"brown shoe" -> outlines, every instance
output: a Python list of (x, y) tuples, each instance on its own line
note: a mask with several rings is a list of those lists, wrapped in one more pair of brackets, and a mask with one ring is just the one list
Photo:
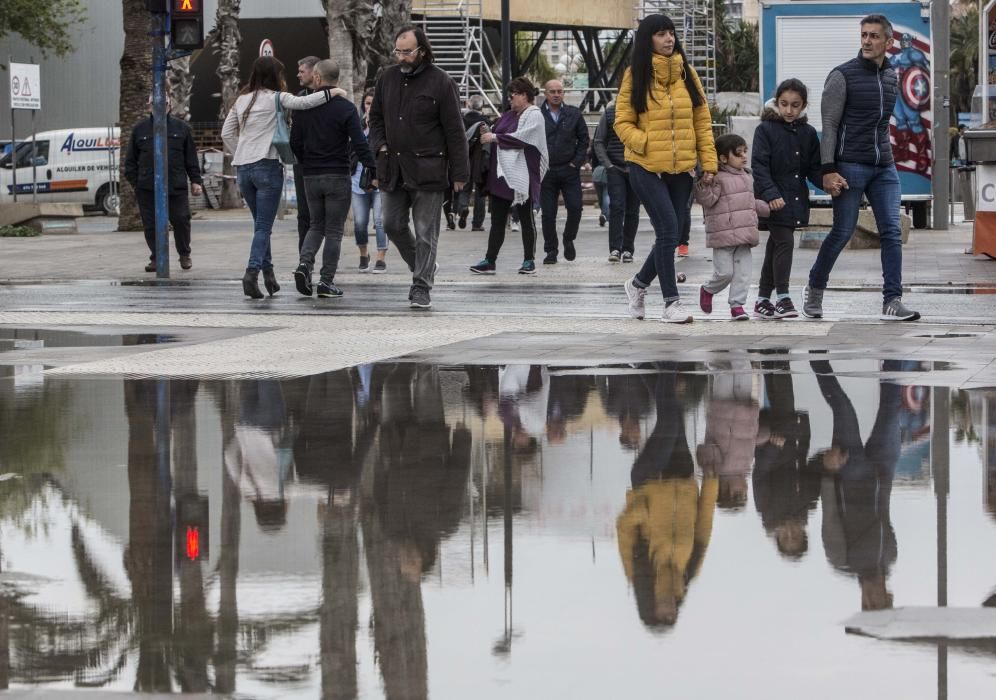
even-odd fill
[(179, 260), (181, 268), (184, 270), (189, 270), (192, 266), (192, 259), (188, 256), (180, 256)]
[(144, 270), (147, 272), (156, 272), (157, 268), (156, 267), (156, 263), (153, 261), (149, 261), (145, 266)]

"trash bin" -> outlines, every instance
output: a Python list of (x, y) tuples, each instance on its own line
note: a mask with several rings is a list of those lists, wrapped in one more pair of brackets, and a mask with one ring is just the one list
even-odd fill
[(996, 259), (996, 129), (968, 129), (964, 135), (968, 159), (976, 164), (976, 202), (976, 212), (973, 229), (973, 252), (977, 255), (981, 254)]

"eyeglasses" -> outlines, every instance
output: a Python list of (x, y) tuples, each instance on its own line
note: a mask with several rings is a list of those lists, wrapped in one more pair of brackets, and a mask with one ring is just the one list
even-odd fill
[(410, 49), (394, 49), (393, 52), (395, 55), (402, 56), (409, 56), (414, 54), (420, 50), (418, 47)]

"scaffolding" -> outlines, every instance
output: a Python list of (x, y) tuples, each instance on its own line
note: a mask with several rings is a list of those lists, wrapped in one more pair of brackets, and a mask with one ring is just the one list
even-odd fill
[(698, 74), (706, 94), (707, 100), (711, 103), (715, 101), (716, 87), (716, 38), (714, 9), (712, 0), (641, 0), (636, 9), (638, 20), (653, 14), (663, 14), (675, 20), (681, 41), (688, 60)]
[(411, 12), (425, 33), (432, 47), (435, 64), (449, 74), (456, 83), (461, 99), (465, 100), (474, 94), (481, 94), (494, 111), (498, 111), (494, 100), (500, 100), (501, 90), (499, 82), (485, 59), (485, 39), (483, 29), (481, 0), (413, 0)]

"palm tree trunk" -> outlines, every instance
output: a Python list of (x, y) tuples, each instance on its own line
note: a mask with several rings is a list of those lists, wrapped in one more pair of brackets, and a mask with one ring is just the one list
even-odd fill
[[(240, 12), (241, 0), (219, 0), (216, 15), (216, 23), (208, 38), (214, 53), (220, 56), (217, 73), (221, 83), (221, 103), (219, 119), (223, 121), (238, 96), (240, 85), (240, 74), (239, 70), (241, 37), (238, 24)], [(221, 204), (222, 208), (241, 208), (241, 201), (234, 177), (235, 173), (231, 154), (225, 154), (224, 159)]]
[(174, 60), (169, 63), (168, 76), (169, 93), (171, 98), (173, 116), (185, 121), (189, 119), (190, 113), (190, 103), (194, 78), (193, 74), (190, 70), (192, 59), (191, 55), (183, 58)]
[(122, 0), (123, 24), (125, 36), (123, 53), (120, 62), (120, 101), (119, 112), (120, 142), (119, 161), (120, 200), (119, 231), (133, 231), (142, 229), (142, 224), (133, 190), (124, 177), (125, 156), (133, 126), (148, 113), (147, 100), (152, 88), (152, 41), (148, 34), (150, 14), (146, 11), (144, 0)]
[(349, 23), (350, 11), (348, 0), (323, 0), (326, 12), (330, 58), (339, 66), (339, 85), (351, 92), (350, 98), (355, 99), (361, 95), (366, 76), (361, 79), (358, 95), (356, 85), (356, 76), (358, 72), (354, 70), (354, 38)]

